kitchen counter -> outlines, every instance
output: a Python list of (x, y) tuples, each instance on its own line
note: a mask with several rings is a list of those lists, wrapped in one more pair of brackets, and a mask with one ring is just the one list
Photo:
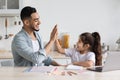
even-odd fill
[(12, 59), (13, 57), (11, 51), (4, 50), (0, 50), (0, 59)]
[[(11, 51), (1, 50), (0, 51), (0, 66), (14, 66), (14, 63), (12, 53)], [(71, 62), (69, 57), (64, 56), (66, 55), (61, 54), (56, 51), (52, 51), (48, 56), (50, 56), (57, 62), (61, 64), (66, 64)]]
[[(0, 51), (0, 59), (12, 59), (13, 58), (12, 53), (11, 51), (1, 50)], [(55, 59), (59, 59), (57, 58), (61, 59), (70, 58), (65, 56), (66, 55), (61, 54), (56, 51), (54, 51), (52, 52), (48, 55)]]
[(69, 59), (69, 57), (67, 57), (63, 54), (57, 52), (57, 51), (53, 51), (49, 53), (49, 57), (50, 56), (55, 59)]

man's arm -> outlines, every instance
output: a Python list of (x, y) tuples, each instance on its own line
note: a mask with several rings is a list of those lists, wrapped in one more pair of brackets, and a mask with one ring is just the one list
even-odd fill
[(62, 66), (60, 64), (53, 60), (51, 64), (51, 65), (56, 66)]
[(46, 54), (47, 54), (51, 51), (51, 47), (52, 47), (56, 39), (58, 34), (57, 30), (57, 26), (56, 24), (52, 31), (50, 36), (50, 40), (46, 46), (45, 47)]
[(62, 66), (60, 64), (53, 60), (49, 57), (47, 57), (43, 62), (45, 65), (46, 66), (52, 65), (55, 66)]

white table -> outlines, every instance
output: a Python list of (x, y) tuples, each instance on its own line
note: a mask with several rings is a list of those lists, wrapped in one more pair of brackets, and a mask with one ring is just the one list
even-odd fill
[[(49, 75), (44, 73), (36, 72), (22, 72), (26, 69), (28, 68), (26, 67), (0, 67), (0, 80), (120, 80), (120, 70), (107, 72), (101, 72), (103, 73), (99, 72), (95, 72), (86, 70), (79, 71), (81, 70), (77, 71), (73, 71), (77, 73), (77, 75), (74, 75), (70, 76), (66, 74), (65, 76), (59, 75), (61, 74), (58, 74), (54, 75), (56, 74)], [(59, 67), (58, 67), (58, 71), (60, 72), (63, 71), (67, 71), (62, 67), (63, 68)]]

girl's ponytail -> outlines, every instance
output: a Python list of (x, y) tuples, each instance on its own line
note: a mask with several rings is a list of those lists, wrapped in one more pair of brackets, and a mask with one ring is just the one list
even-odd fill
[(101, 44), (101, 40), (100, 36), (98, 32), (94, 32), (95, 33), (92, 33), (93, 38), (94, 36), (94, 43), (92, 47), (92, 50), (95, 54), (96, 61), (95, 65), (98, 66), (102, 65), (102, 55)]

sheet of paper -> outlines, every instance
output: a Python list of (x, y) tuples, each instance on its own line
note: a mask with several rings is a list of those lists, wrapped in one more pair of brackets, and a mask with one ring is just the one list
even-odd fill
[(83, 70), (83, 67), (81, 66), (73, 65), (69, 65), (65, 68), (67, 69), (78, 70)]

